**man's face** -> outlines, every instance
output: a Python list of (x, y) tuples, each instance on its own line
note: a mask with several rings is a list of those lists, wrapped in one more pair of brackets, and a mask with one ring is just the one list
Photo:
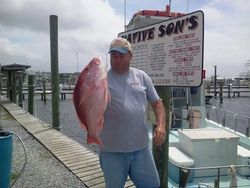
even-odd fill
[(127, 52), (126, 54), (122, 54), (116, 51), (112, 51), (110, 54), (110, 57), (111, 67), (114, 72), (120, 73), (124, 73), (128, 71), (130, 66), (130, 61), (132, 57), (132, 56), (131, 52)]

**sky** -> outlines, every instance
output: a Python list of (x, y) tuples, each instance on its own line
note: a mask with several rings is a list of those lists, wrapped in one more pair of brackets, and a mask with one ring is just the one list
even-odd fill
[(214, 66), (217, 66), (217, 73), (220, 77), (231, 78), (237, 77), (240, 73), (250, 69), (246, 66), (246, 62), (250, 64), (250, 26), (249, 22), (250, 12), (250, 0), (173, 0), (169, 1), (157, 0), (10, 0), (0, 0), (0, 63), (3, 65), (15, 63), (20, 64), (31, 65), (31, 71), (45, 71), (49, 72), (51, 70), (50, 59), (49, 15), (58, 15), (58, 42), (59, 64), (59, 72), (74, 72), (81, 71), (94, 56), (100, 56), (104, 61), (109, 62), (109, 57), (107, 53), (111, 40), (124, 30), (124, 23), (127, 24), (134, 14), (140, 10), (150, 9), (157, 10), (165, 10), (166, 4), (171, 3), (171, 11), (186, 13), (190, 13), (199, 10), (204, 11), (204, 59), (203, 61), (207, 79), (214, 74)]

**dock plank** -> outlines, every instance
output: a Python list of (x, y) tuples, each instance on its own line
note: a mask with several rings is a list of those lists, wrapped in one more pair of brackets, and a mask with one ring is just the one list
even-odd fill
[(88, 181), (92, 179), (98, 178), (103, 176), (103, 173), (101, 172), (93, 174), (86, 176), (80, 177), (80, 178), (83, 182)]
[(99, 164), (99, 160), (95, 161), (93, 161), (88, 163), (77, 165), (78, 166), (73, 166), (71, 167), (72, 171), (73, 171), (83, 168), (94, 165)]
[(99, 162), (99, 159), (97, 158), (90, 158), (92, 159), (85, 160), (81, 160), (77, 162), (73, 163), (67, 163), (67, 166), (71, 168), (72, 167), (74, 167), (80, 165), (85, 164), (96, 161)]
[(94, 165), (86, 166), (84, 168), (80, 168), (72, 171), (75, 173), (79, 173), (91, 170), (100, 168), (100, 165), (98, 164)]
[(105, 184), (103, 183), (100, 184), (92, 186), (90, 187), (93, 188), (105, 188)]
[(104, 182), (104, 177), (103, 176), (95, 179), (88, 180), (90, 181), (85, 181), (85, 184), (90, 187), (95, 185), (99, 185), (99, 184)]

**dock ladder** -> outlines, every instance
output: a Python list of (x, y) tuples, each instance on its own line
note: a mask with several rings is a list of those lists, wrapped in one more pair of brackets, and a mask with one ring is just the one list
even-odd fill
[[(191, 111), (192, 109), (192, 104), (190, 88), (188, 87), (171, 87), (171, 103), (172, 121), (172, 125), (171, 123), (172, 128), (180, 128), (183, 120), (188, 122), (189, 120), (190, 109)], [(186, 110), (186, 114), (185, 112)]]

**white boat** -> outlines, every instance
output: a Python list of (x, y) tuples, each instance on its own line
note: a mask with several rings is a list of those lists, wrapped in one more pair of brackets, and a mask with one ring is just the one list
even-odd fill
[[(229, 111), (223, 110), (210, 106), (200, 105), (202, 106), (193, 106), (188, 108), (184, 107), (181, 111), (181, 116), (171, 121), (182, 121), (176, 126), (177, 123), (172, 123), (176, 127), (172, 127), (169, 133), (168, 164), (168, 188), (181, 187), (199, 188), (206, 187), (216, 188), (223, 187), (250, 187), (250, 142), (249, 138), (250, 128), (250, 118), (243, 115), (233, 113)], [(190, 108), (197, 114), (194, 117), (190, 126)], [(205, 104), (205, 97), (203, 91), (200, 96)], [(151, 129), (150, 132), (150, 138), (152, 139)], [(151, 123), (153, 118), (149, 118)], [(200, 89), (204, 91), (203, 86)], [(171, 112), (174, 113), (174, 108)]]
[[(176, 96), (172, 95), (172, 128), (169, 133), (168, 164), (168, 187), (188, 187), (192, 188), (205, 187), (213, 187), (217, 188), (222, 187), (250, 187), (250, 142), (249, 137), (250, 117), (244, 117), (246, 124), (246, 131), (240, 129), (238, 119), (239, 115), (233, 114), (230, 117), (225, 110), (220, 113), (217, 108), (211, 107), (206, 110), (205, 101), (205, 94), (203, 84), (192, 94), (189, 89), (179, 88), (184, 89), (185, 93), (179, 92), (183, 96)], [(135, 29), (147, 25), (153, 24), (171, 17), (181, 16), (183, 14), (177, 13), (171, 13), (168, 5), (165, 11), (144, 10), (136, 13), (127, 26), (127, 30)], [(208, 110), (210, 115), (217, 117), (217, 122), (207, 118)], [(180, 109), (178, 115), (176, 108)], [(174, 105), (175, 97), (177, 99)], [(195, 112), (195, 115), (190, 115)], [(219, 113), (223, 114), (218, 116)]]

